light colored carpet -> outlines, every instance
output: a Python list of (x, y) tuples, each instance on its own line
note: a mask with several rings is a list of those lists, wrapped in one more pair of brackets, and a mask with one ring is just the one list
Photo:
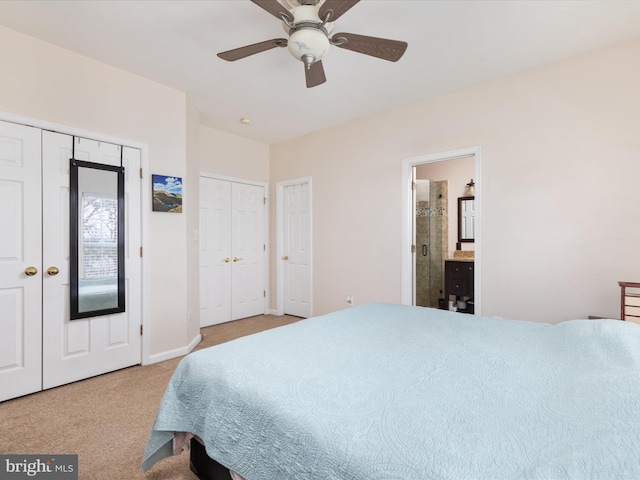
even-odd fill
[[(136, 366), (0, 403), (0, 452), (4, 454), (78, 454), (80, 480), (124, 480), (147, 479), (196, 480), (195, 476), (189, 470), (188, 453), (161, 461), (144, 475), (140, 467), (147, 439), (164, 391), (180, 358), (146, 366)], [(203, 340), (196, 349), (204, 348), (260, 331), (299, 321), (297, 317), (268, 315), (239, 320), (202, 329)]]

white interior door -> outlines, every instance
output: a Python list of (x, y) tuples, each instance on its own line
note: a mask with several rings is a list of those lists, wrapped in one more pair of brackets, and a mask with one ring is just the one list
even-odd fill
[(201, 326), (204, 327), (232, 320), (231, 319), (231, 182), (201, 176), (200, 187), (200, 289)]
[(232, 241), (232, 281), (231, 285), (232, 320), (263, 314), (265, 302), (264, 277), (264, 259), (266, 254), (264, 220), (264, 187), (239, 183), (234, 182), (231, 186), (232, 198), (232, 217), (231, 221)]
[[(43, 344), (43, 388), (49, 388), (140, 363), (141, 288), (140, 227), (140, 150), (124, 147), (122, 161), (125, 168), (125, 312), (121, 313), (75, 320), (70, 320), (69, 227), (69, 160), (72, 156), (73, 136), (43, 130), (43, 196), (46, 200), (43, 206), (43, 336), (46, 340)], [(122, 146), (76, 137), (75, 159), (110, 165), (120, 165)], [(49, 267), (57, 267), (60, 273), (53, 275), (47, 274)]]
[(200, 256), (201, 322), (202, 327), (256, 315), (263, 314), (265, 309), (265, 296), (264, 279), (266, 250), (265, 243), (265, 224), (264, 187), (250, 184), (201, 176), (200, 189)]
[[(38, 391), (42, 388), (41, 354), (42, 334), (41, 314), (42, 296), (42, 264), (41, 241), (42, 236), (41, 209), (41, 137), (39, 129), (0, 121), (0, 213), (0, 305), (0, 401)], [(30, 266), (38, 272), (30, 276), (25, 273)]]
[(309, 182), (284, 186), (283, 197), (283, 221), (282, 256), (284, 280), (284, 313), (305, 318), (311, 316), (310, 267), (310, 209)]

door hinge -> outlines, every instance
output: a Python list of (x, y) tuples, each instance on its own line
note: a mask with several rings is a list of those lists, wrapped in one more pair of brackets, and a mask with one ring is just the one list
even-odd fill
[(267, 197), (263, 197), (263, 204), (267, 205), (266, 204), (267, 200)]
[(140, 336), (144, 335), (143, 334), (143, 327), (144, 326), (140, 325)]
[(416, 253), (416, 245), (411, 245), (411, 253)]
[(143, 248), (141, 245), (140, 250), (139, 254), (141, 258), (142, 256), (143, 258)]
[(266, 297), (266, 290), (263, 290), (263, 297), (267, 298)]
[(143, 178), (143, 170), (144, 169), (140, 168), (140, 178)]
[(263, 251), (266, 251), (266, 244), (263, 244)]
[(416, 182), (414, 181), (412, 181), (411, 185), (411, 189), (414, 190), (416, 190), (417, 186)]

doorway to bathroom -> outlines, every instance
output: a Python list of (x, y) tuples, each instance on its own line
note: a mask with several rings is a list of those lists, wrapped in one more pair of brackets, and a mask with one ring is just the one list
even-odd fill
[[(434, 308), (448, 308), (445, 268), (447, 261), (464, 259), (475, 263), (474, 277), (476, 314), (480, 312), (480, 247), (481, 243), (480, 198), (481, 147), (468, 148), (407, 159), (403, 163), (403, 187), (405, 194), (403, 198), (403, 235), (402, 270), (402, 293), (403, 303)], [(467, 195), (469, 182), (475, 186), (475, 239), (471, 242), (460, 242), (459, 229), (459, 199)]]

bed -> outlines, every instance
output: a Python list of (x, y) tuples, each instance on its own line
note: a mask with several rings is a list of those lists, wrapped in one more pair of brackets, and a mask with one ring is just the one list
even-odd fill
[(181, 450), (186, 441), (194, 436), (206, 449), (206, 457), (247, 480), (289, 480), (564, 479), (640, 479), (640, 325), (616, 320), (571, 320), (555, 325), (475, 316), (434, 309), (380, 303), (351, 308), (249, 336), (192, 353), (180, 362), (167, 388), (148, 441), (142, 466), (145, 471), (158, 461)]

